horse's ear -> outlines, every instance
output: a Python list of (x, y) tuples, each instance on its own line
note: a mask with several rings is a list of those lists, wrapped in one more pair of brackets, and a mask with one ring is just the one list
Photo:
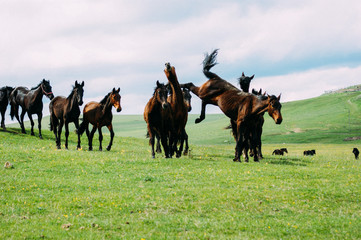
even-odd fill
[(112, 93), (115, 93), (116, 89), (115, 91), (115, 88), (113, 88)]
[(84, 82), (83, 80), (81, 86), (84, 87)]
[(160, 85), (159, 80), (157, 80), (156, 83), (157, 87), (161, 86)]
[(243, 78), (245, 75), (243, 71), (242, 74)]
[(251, 81), (254, 77), (254, 76), (253, 74), (250, 78)]
[(120, 92), (120, 88), (118, 88), (117, 91), (118, 94)]
[(78, 86), (78, 83), (76, 79), (75, 84), (75, 86)]
[(281, 95), (281, 94), (277, 97), (278, 101), (280, 101)]

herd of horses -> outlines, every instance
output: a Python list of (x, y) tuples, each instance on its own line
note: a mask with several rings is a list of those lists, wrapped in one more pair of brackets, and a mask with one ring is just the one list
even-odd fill
[[(65, 125), (65, 148), (68, 149), (69, 123), (73, 122), (75, 126), (78, 137), (77, 149), (81, 148), (80, 143), (80, 136), (85, 130), (88, 138), (89, 150), (92, 150), (92, 140), (95, 132), (98, 128), (100, 145), (99, 150), (102, 150), (102, 136), (101, 127), (107, 126), (111, 134), (111, 140), (106, 150), (110, 150), (112, 145), (114, 134), (112, 127), (112, 114), (111, 109), (113, 105), (119, 113), (121, 110), (119, 90), (114, 89), (105, 96), (103, 100), (99, 102), (90, 102), (86, 104), (83, 110), (83, 121), (79, 126), (80, 106), (83, 104), (84, 82), (80, 83), (76, 81), (71, 92), (68, 97), (58, 96), (55, 98), (49, 80), (43, 79), (37, 86), (30, 89), (20, 86), (15, 88), (9, 87), (0, 88), (0, 108), (2, 117), (1, 126), (5, 130), (5, 111), (10, 102), (10, 115), (12, 119), (15, 117), (20, 125), (22, 133), (26, 133), (24, 125), (24, 117), (26, 113), (30, 119), (31, 127), (31, 135), (34, 135), (34, 122), (32, 118), (32, 114), (37, 114), (38, 120), (39, 138), (42, 140), (41, 127), (43, 104), (42, 100), (44, 95), (51, 100), (49, 105), (50, 119), (50, 129), (54, 132), (57, 149), (61, 149), (61, 134), (63, 126)], [(90, 122), (94, 126), (90, 134), (88, 128)], [(19, 118), (19, 107), (21, 107), (21, 113)]]
[[(200, 116), (195, 120), (196, 125), (205, 119), (206, 107), (209, 103), (216, 106), (231, 120), (229, 126), (236, 142), (234, 161), (240, 163), (242, 154), (245, 161), (249, 161), (248, 153), (257, 162), (263, 158), (261, 137), (264, 120), (264, 114), (267, 112), (277, 125), (282, 123), (280, 96), (268, 95), (261, 90), (249, 92), (250, 84), (255, 75), (248, 77), (243, 73), (239, 79), (240, 89), (239, 89), (210, 70), (217, 64), (216, 60), (218, 48), (210, 54), (206, 54), (203, 63), (203, 72), (208, 80), (200, 86), (196, 86), (192, 82), (180, 84), (177, 77), (175, 67), (169, 63), (165, 64), (164, 72), (168, 81), (165, 85), (157, 80), (153, 95), (146, 104), (144, 111), (144, 119), (147, 125), (147, 134), (151, 148), (151, 154), (154, 159), (156, 153), (162, 153), (162, 147), (165, 158), (178, 157), (189, 154), (188, 136), (185, 130), (188, 118), (188, 113), (191, 109), (191, 92), (202, 100)], [(59, 96), (55, 98), (49, 81), (44, 79), (35, 87), (29, 90), (25, 87), (6, 87), (0, 88), (0, 111), (2, 116), (1, 127), (5, 129), (5, 112), (9, 102), (11, 107), (11, 118), (16, 118), (20, 125), (22, 133), (26, 133), (24, 125), (24, 115), (28, 115), (31, 125), (31, 135), (34, 135), (34, 122), (31, 115), (37, 114), (38, 118), (39, 138), (42, 138), (41, 127), (43, 104), (42, 100), (44, 95), (51, 100), (49, 105), (50, 119), (50, 128), (55, 136), (56, 148), (61, 149), (61, 132), (65, 124), (65, 148), (68, 150), (69, 123), (74, 122), (78, 138), (77, 149), (81, 148), (81, 135), (86, 132), (89, 150), (93, 149), (92, 140), (97, 129), (99, 134), (99, 150), (102, 151), (102, 127), (106, 126), (109, 130), (111, 139), (106, 149), (111, 151), (114, 135), (112, 123), (112, 106), (119, 112), (122, 110), (120, 102), (120, 88), (114, 88), (99, 102), (89, 102), (84, 106), (82, 123), (79, 125), (80, 107), (83, 103), (84, 81), (80, 83), (76, 81), (68, 97)], [(282, 155), (288, 152), (286, 148), (275, 149), (272, 155)], [(314, 155), (316, 150), (308, 150), (304, 152), (305, 156)], [(355, 158), (358, 158), (358, 149), (354, 150)], [(89, 123), (94, 127), (89, 132)], [(19, 105), (22, 109), (19, 117)]]

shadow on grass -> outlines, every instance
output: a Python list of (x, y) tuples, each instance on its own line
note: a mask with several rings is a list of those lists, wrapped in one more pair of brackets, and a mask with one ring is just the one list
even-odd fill
[(300, 166), (307, 166), (307, 163), (310, 163), (310, 161), (302, 158), (288, 158), (290, 157), (284, 158), (266, 158), (268, 157), (264, 158), (264, 161), (266, 161), (271, 164), (283, 165)]

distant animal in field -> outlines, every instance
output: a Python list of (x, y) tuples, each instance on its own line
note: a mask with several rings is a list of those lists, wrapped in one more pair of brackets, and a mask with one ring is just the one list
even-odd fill
[[(83, 122), (80, 124), (78, 132), (81, 135), (85, 130), (88, 138), (89, 151), (93, 150), (92, 144), (94, 133), (98, 128), (99, 138), (99, 151), (102, 151), (102, 143), (103, 137), (101, 127), (106, 126), (110, 133), (110, 140), (109, 144), (106, 149), (110, 151), (113, 143), (114, 133), (112, 122), (113, 117), (112, 112), (113, 105), (118, 113), (122, 110), (120, 100), (121, 102), (121, 97), (119, 93), (121, 88), (116, 89), (114, 87), (113, 90), (106, 95), (99, 103), (93, 101), (86, 104), (83, 110)], [(88, 128), (89, 124), (94, 125), (90, 133)]]
[(207, 54), (203, 62), (203, 73), (209, 80), (199, 87), (194, 85), (193, 83), (181, 84), (181, 86), (187, 88), (202, 100), (202, 107), (200, 117), (196, 119), (195, 123), (199, 123), (205, 119), (206, 104), (210, 104), (218, 106), (226, 116), (230, 118), (233, 132), (236, 133), (236, 145), (234, 162), (240, 162), (240, 157), (243, 151), (248, 146), (247, 139), (243, 136), (252, 136), (251, 143), (250, 145), (254, 155), (254, 161), (258, 162), (257, 148), (256, 150), (258, 135), (254, 123), (258, 116), (267, 112), (274, 120), (276, 124), (281, 124), (282, 120), (281, 109), (280, 96), (257, 96), (253, 94), (244, 92), (234, 86), (214, 73), (209, 70), (217, 64), (216, 61), (217, 50), (215, 50), (209, 55)]
[(358, 159), (359, 155), (359, 150), (357, 148), (353, 148), (353, 151), (352, 151), (355, 156), (355, 159)]
[(280, 149), (275, 149), (272, 154), (273, 155), (282, 155), (283, 157), (284, 153), (288, 153), (288, 152), (286, 148), (282, 148)]
[[(11, 114), (11, 120), (15, 116), (19, 123), (22, 130), (22, 133), (26, 133), (24, 125), (24, 117), (26, 112), (30, 120), (31, 126), (31, 135), (35, 135), (33, 130), (34, 126), (34, 122), (32, 118), (32, 114), (37, 114), (38, 120), (39, 138), (42, 140), (41, 127), (43, 104), (42, 100), (44, 95), (48, 97), (51, 101), (54, 97), (51, 86), (50, 81), (43, 79), (38, 86), (34, 87), (30, 90), (25, 87), (17, 87), (12, 91), (10, 95)], [(20, 105), (22, 109), (22, 111), (19, 119), (18, 111)]]
[[(84, 85), (84, 81), (80, 84), (75, 80), (75, 84), (69, 96), (68, 97), (58, 96), (53, 99), (52, 100), (49, 105), (51, 131), (53, 131), (56, 139), (56, 145), (59, 150), (61, 147), (61, 134), (63, 125), (65, 124), (65, 138), (66, 136), (65, 144), (65, 148), (68, 149), (69, 123), (73, 121), (77, 131), (79, 128), (79, 116), (81, 112), (79, 106), (83, 105), (83, 95), (84, 91), (83, 89)], [(80, 135), (78, 131), (78, 140), (77, 149), (81, 149), (80, 142)]]
[[(152, 158), (155, 158), (155, 153), (154, 148), (155, 142), (155, 138), (160, 139), (163, 147), (164, 153), (166, 158), (171, 158), (171, 151), (170, 149), (172, 144), (171, 140), (170, 135), (173, 130), (173, 126), (172, 115), (170, 105), (167, 100), (168, 91), (165, 85), (157, 81), (155, 89), (153, 95), (149, 100), (145, 107), (143, 116), (145, 121), (147, 125), (147, 133), (149, 136), (149, 145), (151, 145), (151, 150)], [(157, 152), (161, 153), (160, 145), (159, 148), (157, 146)]]
[(9, 102), (9, 98), (11, 93), (14, 89), (14, 88), (7, 86), (0, 88), (0, 110), (2, 119), (1, 122), (1, 128), (5, 129), (5, 113)]
[(311, 156), (316, 155), (316, 151), (314, 150), (305, 150), (303, 153), (304, 156)]

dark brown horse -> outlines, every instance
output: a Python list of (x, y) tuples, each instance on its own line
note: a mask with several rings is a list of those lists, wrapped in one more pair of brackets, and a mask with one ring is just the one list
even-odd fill
[(272, 154), (273, 155), (282, 155), (283, 157), (284, 153), (288, 153), (288, 152), (286, 148), (282, 148), (280, 149), (275, 149)]
[(1, 128), (5, 129), (5, 114), (9, 101), (9, 97), (11, 93), (14, 89), (14, 88), (6, 86), (7, 87), (4, 87), (0, 88), (0, 110), (2, 119), (1, 122)]
[(167, 100), (168, 91), (165, 85), (158, 82), (156, 82), (156, 87), (152, 96), (146, 105), (144, 111), (144, 119), (147, 124), (147, 129), (149, 137), (149, 143), (152, 149), (152, 157), (155, 158), (154, 143), (155, 145), (155, 136), (158, 140), (157, 149), (157, 153), (161, 153), (161, 150), (159, 142), (159, 138), (160, 138), (164, 151), (166, 159), (171, 157), (170, 148), (172, 144), (171, 142), (170, 135), (173, 130), (172, 123), (173, 125), (171, 110), (169, 104)]
[[(34, 126), (34, 122), (32, 118), (32, 114), (37, 114), (38, 118), (38, 122), (39, 136), (41, 140), (42, 138), (41, 129), (41, 125), (43, 105), (42, 99), (44, 95), (48, 97), (51, 101), (54, 97), (52, 92), (52, 88), (50, 84), (50, 81), (43, 79), (38, 86), (35, 87), (30, 90), (25, 87), (18, 87), (13, 90), (10, 96), (11, 112), (11, 116), (12, 120), (15, 116), (19, 123), (22, 129), (22, 133), (26, 133), (24, 126), (24, 121), (23, 121), (25, 113), (27, 113), (31, 123), (31, 135), (35, 135), (33, 130)], [(19, 119), (18, 111), (20, 105), (22, 109), (21, 115)]]
[[(174, 131), (171, 137), (173, 145), (171, 149), (171, 153), (176, 152), (176, 157), (180, 157), (182, 153), (185, 139), (185, 127), (187, 122), (188, 116), (188, 111), (187, 107), (184, 102), (183, 92), (182, 91), (179, 83), (177, 77), (176, 72), (174, 67), (169, 64), (171, 63), (166, 63), (164, 71), (169, 83), (172, 93), (170, 101), (170, 105), (172, 110), (172, 115)], [(180, 143), (179, 150), (177, 147), (178, 143)]]
[[(120, 112), (122, 110), (120, 102), (121, 96), (119, 95), (120, 89), (119, 87), (116, 91), (114, 87), (113, 90), (106, 95), (100, 103), (96, 102), (90, 102), (86, 104), (83, 110), (83, 121), (80, 126), (78, 132), (81, 135), (85, 130), (88, 137), (89, 152), (93, 149), (92, 146), (92, 142), (95, 131), (98, 129), (99, 137), (99, 150), (102, 151), (102, 143), (103, 137), (101, 129), (104, 125), (109, 129), (111, 138), (109, 144), (106, 149), (109, 151), (111, 148), (113, 143), (114, 133), (112, 125), (112, 120), (113, 116), (111, 111), (113, 106), (116, 108), (117, 112)], [(89, 128), (88, 130), (89, 123), (93, 125), (93, 130), (89, 133)]]
[[(192, 83), (181, 85), (189, 89), (202, 100), (202, 108), (200, 117), (196, 119), (196, 123), (198, 123), (205, 119), (205, 109), (207, 104), (217, 105), (225, 115), (231, 119), (232, 126), (235, 128), (236, 136), (236, 148), (234, 161), (240, 161), (240, 156), (246, 144), (245, 136), (249, 135), (255, 128), (252, 124), (259, 115), (268, 112), (269, 114), (274, 120), (276, 124), (280, 124), (282, 121), (280, 97), (270, 96), (257, 96), (253, 94), (243, 92), (228, 82), (224, 80), (214, 73), (209, 71), (216, 63), (217, 49), (210, 55), (207, 54), (203, 63), (203, 72), (209, 80), (199, 87), (196, 86)], [(254, 153), (254, 160), (258, 162), (258, 156), (256, 148), (255, 149), (256, 144), (253, 139), (251, 143), (251, 147)]]
[[(54, 133), (56, 140), (56, 144), (58, 149), (62, 148), (61, 147), (61, 134), (63, 125), (65, 124), (65, 138), (66, 136), (65, 144), (65, 148), (68, 149), (69, 123), (74, 122), (76, 129), (79, 129), (79, 120), (80, 110), (79, 106), (83, 105), (83, 95), (84, 91), (83, 89), (84, 85), (84, 81), (80, 84), (76, 81), (70, 94), (67, 98), (62, 96), (58, 96), (53, 99), (52, 100), (49, 105), (50, 117), (50, 123), (51, 129)], [(80, 134), (78, 134), (78, 140), (77, 149), (81, 149), (80, 142)]]
[(238, 79), (242, 90), (245, 92), (249, 92), (250, 83), (251, 81), (254, 77), (254, 75), (250, 76), (252, 77), (245, 76), (244, 72), (242, 72), (242, 76)]

